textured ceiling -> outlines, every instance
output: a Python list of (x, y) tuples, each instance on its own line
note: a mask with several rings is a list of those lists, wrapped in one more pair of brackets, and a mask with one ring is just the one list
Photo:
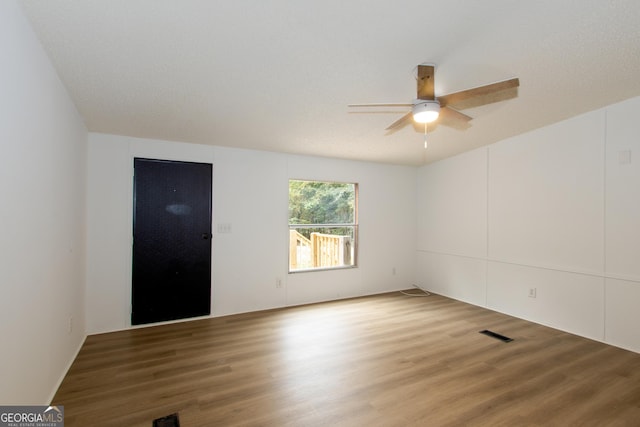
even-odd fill
[[(527, 2), (508, 0), (385, 0), (22, 0), (23, 7), (90, 131), (177, 141), (400, 164), (419, 165), (435, 161), (640, 94), (640, 2), (636, 0), (540, 0)], [(516, 76), (521, 79), (517, 98), (463, 111), (474, 118), (469, 129), (463, 131), (440, 126), (429, 131), (429, 149), (423, 149), (424, 136), (409, 126), (388, 136), (384, 129), (405, 111), (350, 112), (347, 103), (410, 102), (415, 96), (415, 66), (427, 62), (436, 64), (435, 89), (438, 96)]]

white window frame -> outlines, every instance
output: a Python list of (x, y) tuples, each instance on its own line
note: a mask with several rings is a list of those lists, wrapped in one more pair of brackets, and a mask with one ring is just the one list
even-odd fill
[[(359, 188), (358, 183), (351, 182), (305, 179), (288, 179), (289, 190), (292, 181), (300, 181), (333, 184), (344, 184), (353, 185), (354, 196), (353, 217), (353, 222), (341, 223), (332, 223), (328, 224), (324, 223), (304, 224), (289, 223), (292, 218), (288, 217), (289, 229), (289, 241), (288, 272), (291, 274), (295, 273), (345, 269), (357, 268), (358, 264), (358, 208)], [(340, 257), (347, 256), (346, 252), (349, 251), (348, 256), (349, 263), (345, 264), (310, 267), (292, 268), (292, 258), (296, 257), (298, 246), (292, 242), (292, 231), (307, 229), (330, 229), (333, 228), (350, 228), (352, 231), (352, 236), (341, 236), (344, 237), (351, 237), (347, 243), (346, 239), (340, 241), (341, 248)], [(348, 249), (343, 247), (349, 245)]]

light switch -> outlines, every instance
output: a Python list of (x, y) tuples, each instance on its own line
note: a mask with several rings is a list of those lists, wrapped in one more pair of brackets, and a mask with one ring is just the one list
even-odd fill
[(217, 226), (217, 232), (221, 234), (231, 233), (232, 229), (231, 223), (219, 223)]

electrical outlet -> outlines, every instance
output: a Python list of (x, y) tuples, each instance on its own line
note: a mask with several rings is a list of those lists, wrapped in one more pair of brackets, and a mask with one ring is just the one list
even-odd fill
[(537, 288), (529, 288), (529, 291), (528, 296), (531, 298), (536, 298), (537, 294)]
[(68, 334), (71, 334), (73, 331), (73, 317), (69, 317), (68, 324)]
[(280, 278), (276, 278), (276, 288), (282, 288), (282, 280)]
[(396, 276), (394, 275), (396, 275), (396, 267), (393, 267), (392, 270), (392, 275)]
[(626, 165), (631, 164), (631, 150), (622, 150), (624, 151), (619, 151), (619, 164), (622, 165)]

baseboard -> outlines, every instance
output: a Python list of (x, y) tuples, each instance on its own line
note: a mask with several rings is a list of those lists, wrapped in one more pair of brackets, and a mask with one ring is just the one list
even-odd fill
[(51, 404), (54, 397), (57, 391), (62, 383), (73, 363), (77, 357), (86, 340), (87, 335), (85, 334), (79, 345), (74, 353), (72, 358), (70, 359), (57, 382), (56, 382), (55, 386), (51, 392), (48, 400), (48, 404)]

